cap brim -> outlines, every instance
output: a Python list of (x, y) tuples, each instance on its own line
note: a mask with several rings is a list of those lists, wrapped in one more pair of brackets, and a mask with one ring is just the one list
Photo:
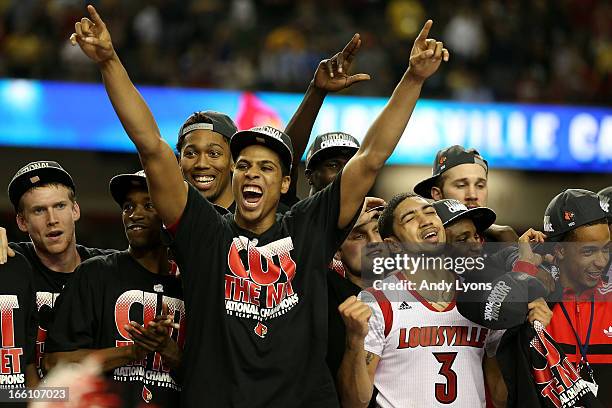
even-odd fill
[(333, 146), (321, 149), (316, 152), (307, 160), (306, 165), (306, 169), (311, 169), (317, 163), (332, 157), (339, 155), (339, 154), (345, 156), (349, 159), (356, 154), (360, 147), (344, 146)]
[(246, 130), (235, 133), (230, 140), (230, 150), (234, 161), (236, 161), (240, 152), (245, 148), (252, 145), (261, 145), (269, 148), (278, 154), (283, 164), (287, 166), (288, 169), (291, 169), (292, 159), (292, 153), (286, 145), (281, 141), (273, 137), (262, 133)]
[(128, 192), (132, 189), (136, 187), (146, 190), (148, 190), (146, 179), (146, 177), (140, 176), (133, 174), (121, 174), (113, 177), (109, 184), (109, 189), (112, 196), (119, 206), (122, 207)]
[(439, 176), (433, 176), (420, 182), (414, 186), (413, 191), (417, 194), (424, 198), (433, 199), (431, 192), (431, 188), (434, 187)]
[(449, 224), (461, 219), (471, 219), (475, 226), (477, 231), (480, 232), (484, 231), (490, 227), (495, 222), (496, 218), (496, 213), (489, 208), (485, 207), (476, 207), (463, 212), (454, 216), (449, 219), (443, 224), (445, 227)]

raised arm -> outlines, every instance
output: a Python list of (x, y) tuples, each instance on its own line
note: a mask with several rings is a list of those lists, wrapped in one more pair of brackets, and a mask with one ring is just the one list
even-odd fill
[(407, 125), (420, 94), (424, 81), (436, 71), (443, 60), (448, 62), (449, 54), (441, 42), (427, 38), (433, 22), (428, 20), (415, 41), (411, 51), (409, 66), (385, 107), (368, 130), (359, 150), (351, 159), (344, 168), (341, 182), (341, 208), (338, 223), (339, 228), (345, 228), (360, 208), (364, 198), (375, 182), (376, 176), (394, 150), (402, 135)]
[(370, 75), (362, 73), (350, 75), (351, 66), (361, 46), (360, 34), (355, 34), (342, 50), (330, 58), (321, 61), (316, 69), (314, 77), (309, 86), (300, 105), (296, 111), (285, 129), (285, 133), (291, 137), (294, 150), (294, 155), (291, 179), (292, 180), (288, 195), (295, 194), (298, 177), (297, 171), (299, 167), (299, 162), (305, 151), (318, 113), (328, 92), (337, 92), (345, 89), (357, 82), (369, 80)]
[(113, 47), (109, 31), (94, 7), (89, 4), (88, 9), (91, 19), (85, 18), (75, 24), (75, 32), (71, 37), (72, 45), (78, 44), (84, 53), (98, 64), (108, 96), (125, 130), (137, 149), (146, 174), (150, 195), (158, 213), (166, 225), (172, 224), (181, 216), (187, 201), (187, 189), (172, 149), (162, 138), (154, 118), (146, 103), (130, 79)]

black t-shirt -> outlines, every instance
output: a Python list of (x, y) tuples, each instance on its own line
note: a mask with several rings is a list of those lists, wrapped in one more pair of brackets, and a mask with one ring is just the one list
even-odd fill
[(327, 278), (328, 284), (328, 338), (327, 363), (333, 378), (336, 379), (337, 375), (344, 353), (346, 345), (346, 331), (344, 323), (338, 309), (339, 305), (352, 295), (357, 296), (362, 289), (348, 279), (341, 276), (334, 270), (328, 270)]
[(25, 382), (26, 365), (33, 362), (37, 323), (36, 318), (36, 305), (33, 287), (34, 279), (30, 265), (22, 255), (16, 253), (15, 257), (9, 257), (7, 263), (0, 266), (0, 273), (2, 280), (0, 287), (0, 312), (1, 316), (0, 337), (1, 344), (0, 353), (0, 389), (10, 389), (25, 388)]
[[(132, 321), (146, 324), (161, 312), (162, 301), (168, 305), (169, 313), (174, 315), (175, 321), (181, 325), (181, 329), (173, 331), (172, 337), (181, 347), (184, 343), (185, 313), (180, 280), (172, 276), (151, 273), (141, 265), (126, 251), (116, 253), (91, 259), (81, 264), (57, 301), (55, 319), (49, 331), (46, 347), (48, 352), (63, 352), (81, 349), (100, 349), (133, 345), (124, 325)], [(176, 380), (176, 374), (165, 367), (159, 353), (148, 355), (145, 360), (116, 368), (109, 374), (109, 378), (120, 384), (125, 406), (136, 406), (140, 401), (173, 408), (178, 403), (180, 387)]]
[[(34, 246), (32, 242), (22, 242), (20, 243), (11, 243), (10, 246), (14, 251), (23, 255), (29, 262), (32, 267), (34, 275), (34, 289), (36, 292), (36, 301), (38, 312), (39, 324), (36, 343), (36, 348), (35, 363), (40, 377), (42, 378), (43, 374), (42, 369), (42, 359), (44, 354), (47, 331), (51, 324), (53, 319), (53, 310), (55, 301), (73, 275), (72, 271), (60, 272), (53, 271), (45, 266), (36, 254)], [(105, 250), (85, 247), (77, 244), (77, 250), (82, 262), (96, 256), (103, 255), (115, 252), (115, 250)]]
[(173, 248), (184, 284), (186, 308), (191, 311), (188, 319), (189, 335), (186, 341), (183, 359), (185, 374), (182, 397), (182, 406), (201, 407), (204, 400), (213, 407), (337, 407), (338, 403), (330, 374), (325, 361), (327, 342), (327, 265), (353, 225), (341, 231), (337, 228), (340, 206), (340, 175), (332, 184), (317, 194), (299, 202), (286, 214), (277, 214), (275, 225), (259, 236), (236, 226), (232, 214), (222, 216), (190, 186), (185, 211), (174, 231)]

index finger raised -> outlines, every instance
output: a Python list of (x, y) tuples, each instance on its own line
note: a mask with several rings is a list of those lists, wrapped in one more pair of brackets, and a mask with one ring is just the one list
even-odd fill
[(424, 41), (428, 38), (429, 32), (433, 24), (433, 20), (427, 20), (424, 25), (416, 40), (419, 41)]
[(105, 27), (105, 24), (101, 18), (97, 11), (93, 5), (88, 5), (87, 8), (90, 15), (94, 23), (100, 27)]

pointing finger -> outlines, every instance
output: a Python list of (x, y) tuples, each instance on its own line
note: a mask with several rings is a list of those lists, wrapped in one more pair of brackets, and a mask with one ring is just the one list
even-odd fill
[(93, 5), (88, 5), (87, 8), (90, 15), (94, 23), (100, 27), (101, 28), (105, 28), (105, 24), (102, 20), (96, 9), (95, 9)]
[(417, 38), (416, 41), (422, 42), (426, 40), (429, 34), (429, 32), (433, 24), (433, 20), (427, 20)]

